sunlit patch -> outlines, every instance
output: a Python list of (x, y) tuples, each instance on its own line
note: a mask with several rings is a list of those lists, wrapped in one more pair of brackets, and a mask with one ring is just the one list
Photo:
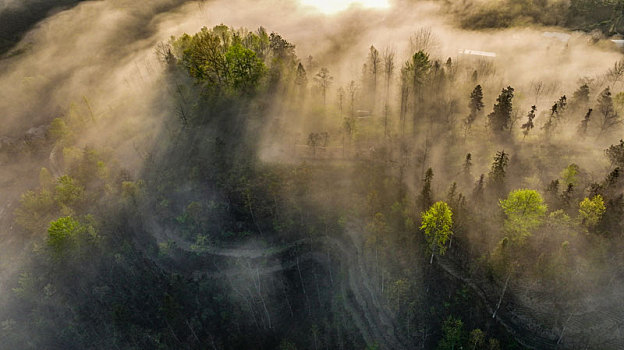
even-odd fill
[(388, 8), (390, 5), (388, 0), (301, 0), (301, 4), (313, 7), (326, 14), (332, 14), (343, 11), (352, 6), (358, 6), (364, 8), (380, 8), (378, 9)]

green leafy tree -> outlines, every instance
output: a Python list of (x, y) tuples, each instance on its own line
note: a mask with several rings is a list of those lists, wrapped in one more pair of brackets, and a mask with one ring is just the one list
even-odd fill
[(442, 201), (440, 201), (433, 204), (422, 216), (422, 221), (420, 229), (424, 232), (426, 238), (432, 255), (431, 256), (430, 263), (432, 263), (434, 255), (436, 252), (441, 255), (445, 254), (447, 247), (447, 243), (453, 235), (452, 229), (453, 227), (453, 214), (451, 209), (448, 204)]
[(80, 226), (79, 222), (71, 217), (62, 217), (50, 223), (48, 230), (48, 236), (47, 243), (53, 250), (57, 254), (70, 245)]
[(55, 187), (54, 195), (54, 199), (61, 205), (70, 206), (78, 202), (83, 197), (84, 189), (81, 185), (78, 184), (76, 180), (71, 177), (67, 175), (64, 175), (59, 178)]
[(266, 70), (263, 61), (257, 57), (255, 52), (242, 46), (241, 44), (236, 44), (229, 47), (225, 54), (225, 58), (228, 69), (228, 77), (230, 88), (236, 92), (249, 94), (255, 92), (259, 85), (259, 82)]
[(597, 195), (590, 199), (586, 198), (579, 203), (579, 215), (582, 224), (588, 228), (592, 228), (596, 226), (599, 222), (604, 214), (606, 209), (602, 195)]
[(503, 210), (506, 216), (504, 226), (506, 232), (510, 235), (512, 240), (521, 242), (526, 238), (532, 234), (532, 230), (540, 226), (543, 221), (547, 209), (547, 205), (543, 203), (541, 195), (535, 190), (522, 189), (513, 191), (509, 194), (508, 198), (500, 201), (500, 206)]
[(438, 344), (437, 349), (440, 350), (457, 350), (462, 349), (463, 327), (463, 323), (461, 319), (450, 316), (444, 323), (442, 329), (443, 333), (443, 337)]
[(564, 184), (569, 185), (571, 184), (575, 186), (577, 184), (578, 180), (578, 176), (580, 169), (578, 165), (573, 163), (567, 167), (563, 170), (560, 176)]
[(473, 350), (482, 349), (485, 342), (485, 333), (480, 329), (475, 329), (470, 332), (469, 339), (470, 350), (471, 349)]

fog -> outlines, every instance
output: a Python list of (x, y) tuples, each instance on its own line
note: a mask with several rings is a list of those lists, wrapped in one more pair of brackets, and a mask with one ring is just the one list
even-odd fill
[[(187, 128), (171, 116), (208, 107), (190, 100), (197, 95), (179, 87), (194, 86), (190, 79), (170, 74), (165, 55), (179, 37), (222, 24), (231, 28), (275, 32), (294, 45), (296, 55), (307, 71), (308, 90), (301, 101), (295, 101), (292, 83), (266, 101), (267, 119), (244, 121), (242, 136), (259, 139), (249, 144), (262, 166), (313, 166), (308, 186), (319, 190), (309, 195), (305, 218), (347, 212), (350, 208), (375, 204), (351, 203), (332, 190), (333, 185), (349, 191), (368, 181), (357, 168), (318, 170), (319, 164), (363, 159), (374, 167), (377, 149), (387, 151), (388, 173), (410, 192), (405, 198), (418, 198), (426, 168), (434, 169), (433, 193), (442, 199), (453, 181), (468, 198), (480, 174), (488, 174), (496, 151), (511, 153), (507, 190), (530, 188), (542, 191), (571, 163), (579, 165), (581, 189), (574, 195), (581, 201), (589, 193), (590, 184), (602, 181), (613, 168), (603, 151), (621, 138), (621, 127), (579, 138), (578, 130), (587, 108), (594, 105), (601, 91), (609, 86), (614, 97), (622, 90), (622, 72), (615, 73), (623, 54), (608, 38), (563, 28), (530, 23), (508, 28), (470, 30), (457, 18), (466, 14), (443, 2), (391, 0), (375, 8), (367, 2), (330, 8), (292, 0), (143, 1), (106, 0), (81, 2), (63, 10), (64, 3), (31, 27), (0, 61), (0, 119), (0, 165), (0, 292), (11, 293), (17, 277), (30, 264), (29, 255), (45, 241), (46, 231), (28, 235), (13, 221), (22, 193), (41, 185), (40, 170), (45, 166), (55, 178), (65, 175), (70, 152), (90, 146), (110, 161), (109, 169), (123, 169), (137, 184), (141, 178), (156, 189), (158, 164), (173, 164), (193, 153), (172, 155), (166, 151)], [(256, 222), (252, 209), (250, 221), (260, 234), (220, 247), (215, 245), (190, 262), (179, 256), (161, 261), (151, 245), (140, 246), (144, 239), (157, 247), (192, 253), (198, 243), (184, 232), (161, 223), (157, 199), (146, 200), (126, 212), (129, 232), (141, 232), (133, 242), (165, 274), (181, 273), (197, 279), (221, 279), (228, 289), (224, 293), (245, 314), (247, 307), (257, 330), (279, 329), (296, 310), (315, 316), (310, 299), (338, 291), (332, 273), (340, 272), (353, 297), (341, 299), (352, 318), (366, 346), (378, 342), (382, 348), (408, 348), (417, 344), (408, 322), (407, 331), (386, 331), (404, 321), (401, 313), (384, 304), (384, 280), (401, 269), (389, 267), (395, 257), (375, 253), (374, 274), (368, 249), (370, 224), (364, 217), (344, 224), (325, 224), (325, 235), (270, 238), (270, 230)], [(541, 286), (542, 280), (519, 268), (509, 288), (512, 298), (491, 327), (493, 335), (506, 331), (521, 345), (539, 349), (539, 342), (526, 330), (538, 324), (549, 332), (545, 337), (572, 349), (581, 345), (616, 348), (623, 336), (615, 333), (613, 322), (622, 322), (620, 301), (623, 278), (605, 262), (599, 264), (580, 253), (578, 267), (568, 278), (569, 285), (584, 286), (595, 271), (613, 276), (606, 287), (580, 291), (569, 314), (552, 316), (540, 310), (556, 309), (557, 291), (544, 287), (548, 296), (536, 301), (522, 286)], [(421, 49), (453, 79), (439, 89), (428, 85), (420, 98), (432, 100), (427, 121), (412, 126), (412, 101), (401, 129), (401, 68)], [(498, 308), (494, 296), (507, 289), (506, 273), (493, 272), (492, 282), (486, 282), (483, 270), (464, 278), (451, 266), (465, 256), (442, 260), (438, 272), (454, 277), (454, 282), (440, 282), (427, 266), (428, 256), (414, 267), (419, 298), (434, 282), (447, 287), (457, 282), (473, 287), (486, 315)], [(491, 204), (478, 204), (484, 213), (466, 220), (465, 227), (456, 244), (466, 256), (482, 254), (478, 259), (498, 259), (496, 250), (503, 237), (497, 223), (499, 197), (491, 197)], [(379, 96), (366, 91), (361, 82), (371, 44), (382, 53), (395, 52), (394, 69), (384, 98), (380, 77)], [(536, 257), (555, 255), (564, 240), (578, 251), (607, 251), (606, 237), (585, 241), (581, 234), (567, 235), (561, 227), (545, 227), (540, 243), (553, 239), (552, 249), (529, 243)], [(493, 136), (486, 120), (502, 88), (514, 87), (513, 107), (515, 127), (503, 136)], [(554, 104), (564, 94), (571, 103), (574, 92), (585, 82), (590, 87), (589, 104), (570, 111), (552, 136), (541, 136)], [(360, 114), (382, 117), (384, 105), (390, 116), (390, 132), (383, 136), (381, 119), (363, 125), (352, 146), (344, 141), (343, 119)], [(170, 201), (219, 200), (217, 191), (196, 192), (194, 180), (180, 180)], [(483, 87), (483, 111), (469, 131), (462, 129), (471, 92), (477, 83)], [(68, 144), (46, 143), (53, 119), (60, 118), (75, 127)], [(523, 138), (520, 128), (533, 104), (537, 107), (536, 128)], [(314, 79), (321, 68), (327, 68), (332, 78), (323, 98)], [(0, 16), (27, 8), (30, 2), (0, 1)], [(194, 135), (200, 143), (220, 136), (216, 121)], [(317, 154), (308, 136), (327, 131), (329, 140)], [(465, 153), (473, 153), (470, 179), (461, 178)], [(276, 192), (290, 201), (290, 184), (280, 184)], [(425, 209), (415, 204), (404, 210), (418, 218)], [(347, 100), (350, 82), (359, 84), (350, 106)], [(342, 239), (330, 236), (330, 228), (345, 230)], [(431, 345), (428, 331), (422, 330), (422, 347)], [(381, 291), (368, 294), (354, 290), (376, 288), (381, 283)], [(586, 333), (593, 321), (602, 332)], [(597, 130), (598, 107), (590, 126)], [(617, 310), (599, 322), (605, 309)], [(113, 224), (115, 232), (126, 232), (122, 224)], [(0, 26), (0, 34), (18, 34)], [(340, 102), (339, 87), (347, 91)], [(439, 324), (433, 334), (441, 338)], [(577, 215), (577, 205), (567, 211)], [(333, 265), (340, 259), (340, 271)]]

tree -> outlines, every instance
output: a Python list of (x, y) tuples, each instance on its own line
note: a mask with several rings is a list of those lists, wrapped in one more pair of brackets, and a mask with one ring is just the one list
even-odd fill
[(317, 84), (321, 90), (321, 91), (323, 98), (323, 104), (325, 107), (326, 103), (326, 93), (330, 86), (333, 80), (333, 77), (329, 74), (329, 70), (324, 67), (320, 69), (320, 70), (316, 75), (314, 79)]
[(353, 119), (355, 116), (355, 102), (358, 90), (358, 87), (355, 81), (351, 80), (347, 87), (347, 91), (350, 101), (350, 115)]
[(303, 98), (304, 94), (305, 94), (306, 88), (308, 82), (306, 70), (305, 69), (301, 63), (299, 63), (297, 67), (296, 75), (295, 79), (295, 83), (298, 87), (300, 91), (299, 92), (301, 98)]
[(225, 58), (228, 69), (229, 86), (236, 92), (246, 94), (250, 94), (256, 91), (260, 80), (265, 72), (265, 67), (263, 61), (257, 57), (255, 52), (242, 46), (241, 44), (235, 44), (229, 47), (225, 54)]
[(472, 350), (481, 349), (484, 344), (485, 340), (485, 333), (480, 329), (475, 329), (470, 332), (469, 339), (469, 343), (471, 347)]
[(444, 323), (442, 329), (443, 333), (443, 337), (438, 344), (437, 349), (440, 350), (457, 350), (462, 349), (463, 321), (462, 323), (461, 319), (450, 316)]
[(423, 51), (418, 51), (412, 56), (410, 60), (406, 62), (403, 71), (406, 76), (410, 86), (413, 98), (413, 102), (414, 106), (413, 111), (413, 133), (415, 134), (417, 131), (418, 118), (423, 106), (424, 100), (423, 88), (422, 87), (425, 82), (431, 67), (431, 63), (428, 54)]
[(477, 202), (479, 202), (483, 200), (484, 192), (485, 174), (481, 174), (473, 190), (473, 195), (472, 193), (473, 199)]
[(561, 179), (562, 179), (564, 184), (569, 185), (569, 184), (576, 185), (578, 180), (577, 177), (579, 173), (580, 169), (578, 165), (574, 163), (572, 163), (563, 170), (560, 175)]
[(505, 230), (513, 241), (521, 242), (532, 234), (532, 230), (538, 227), (542, 222), (548, 207), (543, 202), (541, 195), (536, 190), (521, 189), (512, 191), (506, 199), (500, 201), (500, 206), (507, 217), (504, 224)]
[(579, 215), (582, 224), (588, 228), (593, 228), (598, 224), (606, 210), (606, 209), (602, 195), (595, 195), (592, 199), (586, 198), (579, 203)]
[(368, 67), (370, 71), (371, 76), (371, 80), (372, 86), (371, 85), (372, 95), (373, 107), (376, 100), (377, 92), (377, 86), (378, 74), (380, 70), (381, 60), (379, 52), (374, 46), (371, 46), (369, 50), (368, 59)]
[(579, 127), (578, 133), (583, 137), (586, 136), (590, 120), (593, 110), (590, 107), (581, 122), (581, 124)]
[(54, 199), (61, 205), (70, 206), (82, 199), (84, 188), (77, 183), (72, 177), (65, 175), (58, 178), (54, 193)]
[(470, 112), (464, 121), (465, 129), (466, 131), (469, 130), (483, 108), (484, 107), (483, 100), (483, 94), (481, 85), (477, 85), (473, 90), (470, 95), (470, 99), (469, 106)]
[(433, 202), (433, 196), (431, 187), (431, 183), (433, 178), (433, 172), (432, 168), (428, 168), (425, 174), (423, 181), (423, 185), (420, 196), (421, 205), (423, 210), (431, 206)]
[(385, 85), (384, 108), (384, 135), (388, 137), (389, 113), (390, 83), (391, 83), (394, 71), (394, 60), (395, 54), (393, 50), (385, 49), (382, 56), (383, 62)]
[(590, 90), (588, 84), (582, 84), (573, 94), (572, 99), (570, 104), (573, 111), (576, 110), (584, 110), (589, 104), (589, 98)]
[(624, 168), (624, 140), (621, 139), (619, 143), (611, 146), (605, 150), (605, 153), (611, 163), (611, 165), (617, 167)]
[(326, 147), (327, 145), (329, 135), (326, 131), (321, 133), (310, 133), (308, 137), (307, 144), (308, 146), (312, 148), (313, 156), (315, 158), (317, 146), (321, 146)]
[(536, 116), (535, 114), (536, 110), (536, 106), (534, 104), (527, 116), (527, 122), (521, 125), (521, 127), (523, 130), (524, 139), (529, 134), (530, 130), (534, 128), (534, 124), (533, 120), (534, 120)]
[(545, 131), (546, 135), (550, 135), (551, 132), (561, 119), (563, 114), (565, 111), (567, 104), (567, 99), (565, 95), (555, 102), (551, 108), (551, 112), (548, 121), (544, 124), (543, 128)]
[(67, 217), (62, 217), (55, 221), (51, 222), (48, 231), (48, 236), (47, 243), (55, 252), (59, 252), (68, 244), (70, 239), (75, 235), (80, 223), (71, 217), (69, 216)]
[(463, 166), (463, 174), (467, 184), (472, 182), (472, 166), (473, 166), (471, 153), (467, 153), (465, 157), (464, 163)]
[(605, 132), (612, 131), (614, 127), (621, 123), (620, 117), (617, 113), (614, 108), (610, 90), (609, 86), (600, 93), (598, 100), (598, 109), (601, 113), (602, 119), (600, 126), (600, 131), (599, 136), (603, 135)]
[(448, 204), (442, 201), (440, 201), (433, 204), (422, 216), (422, 221), (420, 229), (423, 230), (431, 252), (431, 256), (430, 263), (432, 263), (434, 255), (436, 252), (441, 255), (445, 254), (447, 248), (446, 245), (453, 234), (452, 230), (453, 226), (452, 211)]
[(513, 106), (512, 105), (512, 100), (514, 96), (514, 89), (509, 86), (507, 88), (503, 88), (500, 95), (497, 98), (497, 103), (494, 105), (493, 110), (488, 116), (489, 124), (491, 129), (494, 133), (499, 134), (510, 129), (511, 125), (512, 113)]
[(501, 195), (505, 190), (505, 184), (506, 168), (509, 161), (509, 156), (504, 150), (497, 153), (492, 164), (491, 169), (488, 175), (488, 181), (490, 186)]

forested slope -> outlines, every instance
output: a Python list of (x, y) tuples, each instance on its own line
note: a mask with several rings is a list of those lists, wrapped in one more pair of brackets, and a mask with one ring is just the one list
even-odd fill
[[(0, 346), (13, 349), (233, 349), (254, 348), (425, 349), (622, 348), (622, 243), (624, 142), (619, 140), (624, 99), (622, 93), (622, 60), (603, 73), (574, 83), (554, 84), (537, 72), (518, 88), (507, 85), (504, 62), (480, 56), (442, 57), (433, 52), (431, 29), (420, 29), (410, 42), (412, 51), (404, 62), (390, 49), (367, 48), (367, 55), (354, 62), (362, 72), (342, 82), (312, 57), (297, 58), (294, 44), (275, 32), (217, 26), (154, 45), (162, 72), (153, 80), (163, 90), (148, 101), (162, 114), (149, 121), (127, 118), (105, 146), (83, 141), (113, 119), (94, 112), (87, 97), (21, 138), (2, 140), (2, 164), (20, 164), (25, 174), (38, 172), (38, 181), (24, 179), (16, 188), (29, 187), (17, 204), (2, 207), (12, 214), (1, 216), (19, 235), (2, 238), (3, 248), (22, 252), (23, 263), (15, 272), (11, 261), (2, 261), (2, 272), (9, 276), (1, 286)], [(155, 123), (154, 143), (126, 144), (118, 139), (130, 138)], [(140, 166), (112, 146), (114, 140), (140, 156)], [(552, 45), (565, 56), (575, 49)]]

